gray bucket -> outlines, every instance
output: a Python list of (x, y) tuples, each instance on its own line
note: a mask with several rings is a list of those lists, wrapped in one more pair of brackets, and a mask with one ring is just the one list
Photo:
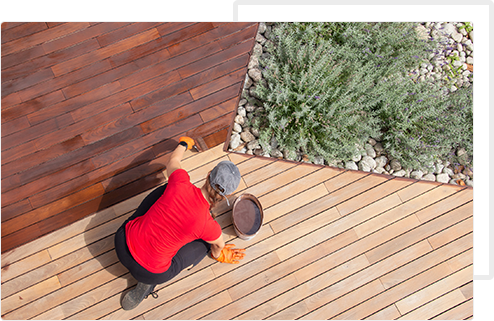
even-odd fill
[(232, 217), (235, 232), (242, 240), (250, 240), (258, 233), (263, 223), (263, 212), (261, 204), (253, 194), (244, 193), (237, 198), (233, 204)]

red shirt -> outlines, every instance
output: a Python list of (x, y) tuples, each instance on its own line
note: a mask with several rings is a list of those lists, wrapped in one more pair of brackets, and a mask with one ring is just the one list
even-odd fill
[(214, 221), (209, 212), (209, 204), (204, 197), (200, 189), (193, 185), (187, 172), (182, 169), (177, 169), (170, 175), (167, 187), (163, 195), (153, 205), (146, 214), (131, 221), (125, 226), (127, 245), (132, 255), (137, 262), (149, 271), (155, 273), (165, 272), (170, 266), (172, 258), (182, 246), (198, 238), (208, 242), (218, 239), (222, 232), (218, 223)]

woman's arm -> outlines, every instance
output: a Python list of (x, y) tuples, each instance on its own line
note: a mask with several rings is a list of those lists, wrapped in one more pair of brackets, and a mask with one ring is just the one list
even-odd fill
[(220, 255), (222, 250), (225, 246), (225, 243), (221, 234), (220, 237), (216, 240), (211, 242), (207, 242), (211, 244), (211, 253), (214, 258), (218, 258)]
[(181, 168), (181, 160), (187, 148), (181, 145), (178, 145), (171, 155), (166, 166), (168, 179), (172, 173), (176, 170)]
[(181, 160), (186, 150), (192, 149), (193, 145), (194, 145), (194, 141), (192, 138), (183, 136), (185, 137), (180, 137), (179, 142), (184, 142), (188, 145), (186, 146), (179, 144), (172, 153), (170, 157), (166, 166), (167, 170), (167, 176), (170, 177), (170, 176), (176, 169), (180, 169), (181, 167)]

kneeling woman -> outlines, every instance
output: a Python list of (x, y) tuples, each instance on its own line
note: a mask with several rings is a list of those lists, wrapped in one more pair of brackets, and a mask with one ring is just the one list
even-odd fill
[(149, 294), (158, 297), (154, 291), (155, 286), (168, 281), (185, 269), (197, 264), (211, 251), (212, 258), (225, 263), (236, 263), (245, 256), (244, 249), (233, 249), (233, 244), (225, 245), (221, 228), (211, 215), (210, 210), (223, 198), (235, 191), (240, 181), (239, 169), (231, 162), (227, 161), (220, 162), (209, 174), (203, 187), (199, 189), (191, 183), (188, 173), (182, 169), (180, 163), (185, 151), (192, 148), (194, 141), (188, 137), (182, 137), (179, 144), (171, 155), (167, 165), (168, 183), (152, 191), (143, 201), (132, 216), (124, 222), (115, 235), (115, 248), (119, 259), (138, 282), (137, 286), (125, 295), (121, 303), (124, 310), (134, 309)]

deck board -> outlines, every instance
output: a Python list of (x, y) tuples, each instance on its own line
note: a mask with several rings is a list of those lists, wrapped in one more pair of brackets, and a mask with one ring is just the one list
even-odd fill
[[(2, 155), (2, 319), (373, 319), (470, 318), (473, 314), (473, 188), (464, 187), (226, 152), (223, 145), (234, 115), (257, 25), (253, 23), (188, 23), (153, 23), (47, 24), (39, 30), (40, 25), (3, 23), (2, 34), (15, 31), (5, 42), (8, 60), (17, 53), (26, 61), (10, 62), (5, 68), (14, 81), (2, 99), (2, 141), (7, 141)], [(193, 134), (202, 137), (209, 148), (203, 152), (186, 151), (182, 164), (196, 186), (202, 186), (205, 176), (221, 160), (232, 160), (239, 168), (243, 179), (229, 203), (242, 193), (252, 193), (260, 199), (265, 215), (263, 227), (252, 240), (237, 238), (232, 225), (232, 207), (223, 200), (215, 210), (226, 241), (246, 249), (247, 256), (237, 265), (221, 264), (209, 258), (159, 287), (159, 298), (147, 298), (133, 311), (124, 311), (119, 304), (123, 293), (137, 283), (119, 262), (114, 250), (113, 237), (119, 225), (129, 216), (152, 189), (167, 182), (165, 163), (179, 136)], [(42, 83), (22, 82), (14, 71), (24, 72), (35, 65), (61, 74)], [(98, 42), (98, 48), (69, 58), (69, 48), (93, 40)], [(47, 60), (58, 52), (68, 59), (56, 63)], [(36, 128), (46, 128), (46, 132), (37, 132)], [(11, 92), (16, 85), (23, 90)], [(54, 35), (61, 37), (47, 42)]]

